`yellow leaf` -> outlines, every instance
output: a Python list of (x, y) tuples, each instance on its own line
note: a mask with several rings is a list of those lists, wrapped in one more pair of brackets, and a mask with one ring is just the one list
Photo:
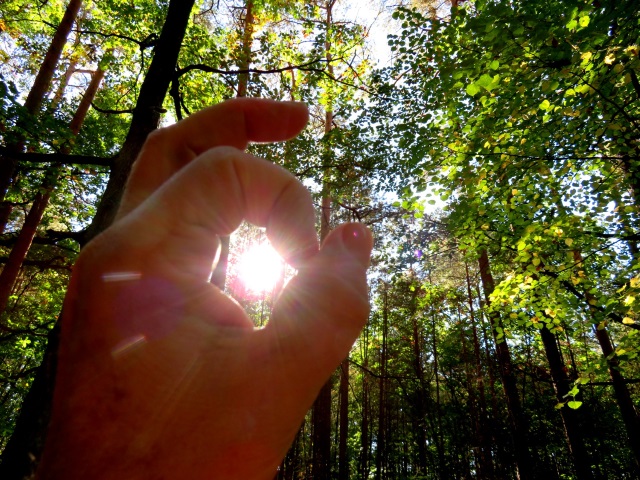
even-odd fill
[(610, 65), (615, 62), (615, 57), (614, 55), (610, 53), (611, 54), (606, 55), (604, 61), (605, 64)]
[(632, 319), (633, 318), (628, 317), (624, 317), (622, 321), (623, 324), (627, 324), (628, 325), (637, 323)]
[(570, 238), (566, 238), (565, 240), (565, 244), (569, 247), (571, 247), (574, 241), (574, 240)]
[(636, 288), (638, 285), (640, 281), (640, 277), (638, 276), (637, 276), (630, 279), (630, 284), (631, 288)]
[(629, 295), (625, 298), (624, 303), (626, 305), (631, 305), (635, 300), (635, 296), (631, 295)]

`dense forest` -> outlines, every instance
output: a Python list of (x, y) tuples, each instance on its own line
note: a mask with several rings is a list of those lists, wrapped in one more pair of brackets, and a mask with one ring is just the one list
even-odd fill
[[(640, 151), (640, 3), (636, 0), (476, 0), (385, 2), (378, 0), (140, 0), (3, 0), (0, 4), (0, 446), (0, 479), (28, 479), (38, 461), (47, 425), (56, 364), (57, 322), (72, 266), (82, 246), (111, 224), (132, 164), (150, 132), (226, 99), (245, 96), (304, 101), (310, 106), (311, 122), (298, 138), (282, 144), (252, 144), (249, 150), (292, 171), (314, 193), (320, 238), (342, 221), (364, 221), (374, 232), (376, 240), (370, 278), (371, 318), (350, 354), (321, 391), (277, 473), (277, 479), (640, 479), (640, 363)], [(267, 321), (277, 288), (249, 295), (240, 274), (241, 252), (264, 233), (245, 224), (223, 246), (211, 280), (239, 300), (260, 326)], [(386, 34), (390, 58), (383, 58), (377, 39)]]

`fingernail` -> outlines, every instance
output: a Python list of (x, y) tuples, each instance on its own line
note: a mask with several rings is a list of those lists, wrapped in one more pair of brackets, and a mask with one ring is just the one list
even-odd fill
[(373, 244), (373, 240), (371, 232), (366, 226), (360, 223), (353, 223), (344, 227), (342, 234), (342, 240), (347, 249), (364, 265), (368, 267), (370, 262), (370, 257)]

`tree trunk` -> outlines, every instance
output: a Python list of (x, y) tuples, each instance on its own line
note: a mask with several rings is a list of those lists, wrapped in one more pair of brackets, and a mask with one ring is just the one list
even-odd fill
[(436, 317), (435, 312), (432, 312), (432, 343), (433, 367), (435, 383), (435, 387), (436, 401), (435, 408), (437, 427), (436, 436), (436, 447), (438, 455), (438, 459), (440, 474), (441, 478), (449, 478), (449, 469), (448, 460), (445, 455), (444, 447), (442, 415), (441, 392), (439, 370), (439, 357), (437, 347)]
[[(329, 480), (331, 477), (330, 467), (331, 447), (331, 402), (332, 384), (333, 380), (331, 377), (322, 387), (313, 405), (313, 462), (312, 471), (314, 480)], [(331, 200), (329, 196), (323, 195), (322, 203), (321, 224), (321, 241), (325, 241), (324, 240), (330, 231), (330, 210)], [(328, 117), (331, 112), (327, 112)]]
[[(253, 0), (247, 0), (246, 7), (245, 16), (243, 24), (243, 38), (242, 51), (239, 64), (239, 70), (248, 70), (251, 62), (251, 46), (253, 41), (254, 25)], [(220, 290), (224, 291), (226, 282), (230, 249), (230, 236), (220, 236), (220, 251), (218, 256), (218, 260), (213, 270), (210, 282), (217, 286)], [(249, 73), (243, 73), (238, 76), (237, 98), (247, 96)]]
[[(584, 443), (583, 429), (580, 423), (578, 411), (565, 406), (561, 409), (561, 413), (569, 449), (573, 459), (578, 480), (591, 480), (593, 477), (590, 465), (591, 461)], [(540, 332), (545, 351), (549, 364), (558, 402), (562, 402), (566, 401), (565, 395), (571, 390), (571, 383), (566, 371), (556, 340), (556, 336), (545, 326)]]
[(413, 357), (414, 369), (419, 385), (416, 399), (417, 407), (417, 413), (415, 421), (416, 436), (418, 451), (418, 465), (416, 471), (418, 475), (427, 475), (427, 457), (426, 446), (427, 444), (425, 432), (424, 418), (426, 414), (426, 404), (425, 395), (428, 390), (424, 376), (424, 369), (422, 363), (422, 339), (415, 310), (417, 310), (417, 305), (415, 305), (418, 289), (416, 288), (413, 295), (412, 316), (413, 340)]
[[(82, 4), (82, 0), (70, 0), (62, 19), (57, 28), (48, 50), (23, 106), (29, 115), (36, 115), (40, 108), (45, 97), (49, 90), (54, 73), (67, 40)], [(12, 182), (17, 162), (12, 156), (0, 158), (0, 234), (4, 233), (12, 208), (11, 204), (4, 200)], [(8, 146), (10, 153), (17, 153), (22, 151), (24, 147), (22, 140), (17, 143)]]
[(477, 331), (475, 315), (475, 311), (468, 265), (465, 261), (465, 269), (469, 310), (473, 339), (473, 345), (475, 368), (476, 386), (478, 393), (478, 422), (476, 426), (476, 432), (478, 441), (479, 455), (479, 469), (481, 474), (481, 478), (486, 478), (490, 479), (495, 477), (493, 462), (491, 451), (491, 436), (488, 425), (487, 418), (487, 412), (483, 373), (482, 368), (481, 353)]
[(338, 460), (338, 480), (348, 480), (349, 476), (349, 462), (347, 445), (349, 420), (348, 416), (349, 386), (349, 362), (347, 358), (341, 363), (340, 370), (340, 377), (339, 396), (340, 400), (339, 409), (339, 437)]
[(379, 394), (379, 402), (378, 431), (376, 441), (376, 467), (375, 480), (381, 480), (386, 478), (386, 423), (385, 406), (386, 400), (385, 383), (387, 372), (387, 340), (388, 318), (388, 297), (387, 286), (385, 283), (383, 294), (383, 318), (382, 347), (380, 361)]
[[(628, 443), (633, 453), (636, 473), (640, 479), (640, 420), (624, 378), (620, 371), (618, 358), (614, 355), (614, 349), (607, 331), (604, 325), (600, 327), (594, 324), (594, 332), (608, 365), (616, 399), (628, 436)], [(597, 319), (599, 314), (594, 306), (597, 303), (594, 295), (585, 289), (584, 293), (586, 301), (595, 323), (599, 323)], [(574, 250), (574, 258), (578, 263), (582, 263), (583, 259), (580, 251)]]
[[(132, 165), (149, 133), (157, 127), (163, 102), (173, 75), (181, 45), (195, 0), (172, 0), (169, 5), (166, 19), (149, 70), (141, 87), (129, 132), (124, 145), (113, 166), (105, 194), (102, 198), (96, 216), (91, 225), (86, 240), (90, 239), (110, 225), (114, 218)], [(49, 340), (43, 362), (38, 369), (32, 386), (24, 401), (13, 435), (3, 454), (0, 469), (0, 477), (4, 480), (21, 480), (29, 474), (40, 458), (49, 418), (55, 374), (57, 342)]]
[(594, 325), (594, 331), (603, 353), (607, 361), (616, 399), (628, 434), (628, 443), (634, 455), (636, 473), (640, 479), (640, 424), (636, 410), (628, 389), (624, 378), (619, 369), (619, 362), (616, 356), (612, 356), (614, 349), (607, 331), (604, 327), (600, 328)]
[[(329, 379), (321, 389), (314, 403), (313, 410), (314, 427), (313, 446), (313, 480), (330, 480), (331, 414), (331, 397), (332, 379)], [(321, 243), (326, 238), (330, 231), (331, 203), (331, 198), (328, 183), (324, 179), (322, 191), (321, 224)], [(325, 43), (325, 52), (328, 62), (328, 67), (330, 74), (332, 69), (330, 62), (331, 58), (330, 49), (329, 32), (332, 20), (332, 8), (335, 0), (329, 0), (327, 6), (326, 21), (325, 25), (327, 36)], [(328, 104), (325, 114), (325, 139), (331, 133), (333, 118), (332, 106)], [(328, 177), (329, 173), (326, 169), (323, 176)]]
[(158, 127), (164, 101), (174, 74), (179, 53), (195, 0), (172, 0), (169, 4), (167, 16), (157, 43), (149, 69), (141, 86), (129, 130), (121, 151), (115, 159), (105, 191), (100, 201), (94, 218), (87, 231), (85, 243), (109, 226), (114, 220), (132, 166), (149, 134)]
[(55, 167), (47, 174), (47, 178), (41, 186), (33, 201), (32, 205), (26, 217), (23, 225), (1, 273), (0, 274), (0, 314), (4, 312), (7, 306), (12, 290), (21, 268), (23, 262), (29, 250), (37, 229), (41, 221), (44, 212), (48, 204), (49, 198), (56, 183), (59, 172), (59, 168)]
[[(51, 195), (58, 181), (60, 167), (53, 167), (47, 174), (36, 195), (27, 216), (0, 276), (0, 315), (5, 311), (8, 301), (22, 265), (27, 255), (48, 204)], [(70, 124), (70, 129), (73, 135), (77, 135), (80, 129), (95, 95), (104, 76), (104, 70), (98, 69), (94, 74), (90, 83)], [(64, 147), (62, 152), (67, 154), (70, 148)]]
[(365, 326), (364, 337), (364, 370), (362, 374), (362, 408), (361, 431), (361, 446), (359, 464), (359, 473), (358, 477), (362, 479), (369, 479), (370, 461), (369, 456), (371, 447), (369, 431), (370, 416), (370, 399), (369, 392), (370, 388), (368, 372), (369, 363), (368, 346), (368, 326)]
[[(507, 342), (503, 339), (498, 339), (496, 327), (502, 327), (500, 316), (493, 311), (489, 317), (494, 338), (500, 373), (507, 402), (512, 436), (516, 452), (516, 460), (518, 472), (518, 478), (522, 480), (529, 480), (535, 477), (535, 467), (532, 462), (528, 447), (528, 427), (522, 409), (518, 393), (516, 380), (513, 370), (510, 352)], [(483, 249), (478, 260), (480, 276), (482, 280), (486, 304), (490, 306), (491, 302), (490, 297), (493, 292), (495, 285), (490, 269), (490, 265), (487, 252)]]

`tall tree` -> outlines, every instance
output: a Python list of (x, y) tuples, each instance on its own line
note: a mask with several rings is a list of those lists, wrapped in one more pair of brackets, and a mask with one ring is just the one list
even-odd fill
[[(15, 243), (0, 275), (0, 314), (5, 311), (10, 295), (21, 267), (26, 257), (51, 196), (59, 180), (60, 167), (52, 167), (45, 173), (45, 178), (37, 192)], [(69, 126), (69, 130), (73, 136), (77, 136), (83, 123), (92, 102), (104, 77), (104, 71), (100, 67), (93, 73), (91, 81), (83, 97)], [(63, 153), (68, 153), (69, 146), (63, 147)]]
[[(182, 1), (174, 1), (170, 2), (163, 28), (154, 51), (154, 55), (142, 85), (127, 137), (120, 153), (114, 162), (108, 184), (93, 221), (87, 233), (87, 240), (99, 233), (113, 221), (131, 167), (149, 133), (157, 128), (163, 103), (176, 67), (177, 59), (194, 2), (192, 0)], [(21, 479), (32, 472), (42, 451), (50, 411), (55, 375), (55, 360), (57, 348), (57, 328), (50, 335), (43, 363), (39, 369), (33, 384), (25, 400), (13, 434), (2, 455), (2, 462), (0, 466), (0, 477), (10, 479)]]
[[(63, 50), (82, 4), (82, 0), (70, 0), (63, 17), (56, 31), (24, 104), (25, 113), (29, 116), (36, 116), (45, 97), (49, 92), (50, 85)], [(19, 131), (18, 136), (9, 147), (8, 156), (0, 157), (0, 233), (4, 232), (11, 210), (11, 204), (6, 202), (5, 198), (14, 176), (16, 167), (15, 153), (20, 152), (24, 147), (22, 135)], [(25, 119), (23, 123), (29, 121)]]

